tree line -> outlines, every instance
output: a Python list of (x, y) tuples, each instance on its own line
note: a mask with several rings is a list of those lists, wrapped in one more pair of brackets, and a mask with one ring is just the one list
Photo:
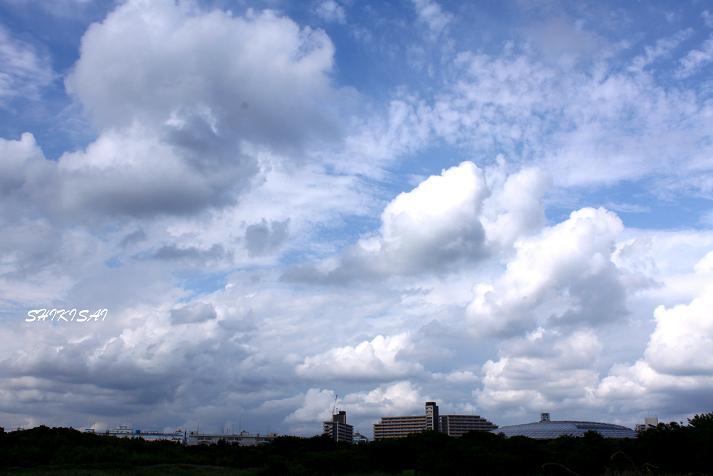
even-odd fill
[(65, 428), (40, 427), (7, 433), (0, 430), (0, 472), (15, 471), (41, 474), (45, 471), (84, 471), (89, 474), (131, 474), (142, 468), (154, 468), (153, 472), (142, 474), (181, 474), (180, 468), (189, 468), (192, 475), (219, 470), (232, 474), (281, 475), (385, 474), (442, 475), (499, 474), (582, 474), (713, 474), (713, 412), (690, 418), (687, 424), (664, 423), (642, 432), (634, 439), (606, 439), (592, 431), (579, 438), (565, 437), (549, 440), (536, 440), (524, 437), (505, 438), (501, 435), (473, 431), (460, 438), (452, 438), (442, 433), (428, 432), (396, 440), (377, 441), (356, 445), (337, 443), (326, 437), (301, 438), (295, 437), (280, 437), (268, 444), (252, 447), (231, 446), (223, 442), (212, 446), (188, 446), (167, 442), (117, 438)]

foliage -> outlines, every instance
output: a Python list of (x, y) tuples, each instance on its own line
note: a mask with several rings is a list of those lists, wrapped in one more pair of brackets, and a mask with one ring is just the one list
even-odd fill
[(581, 438), (563, 437), (551, 440), (535, 440), (523, 437), (505, 438), (501, 435), (473, 432), (457, 439), (440, 433), (428, 432), (403, 439), (371, 442), (360, 446), (337, 443), (325, 437), (304, 438), (281, 437), (266, 445), (251, 447), (222, 445), (186, 447), (170, 442), (149, 442), (139, 439), (123, 439), (80, 432), (72, 429), (40, 427), (20, 431), (0, 433), (0, 472), (7, 470), (27, 474), (200, 474), (206, 473), (256, 475), (407, 474), (461, 475), (470, 474), (626, 474), (713, 473), (713, 413), (692, 417), (686, 425), (675, 423), (663, 424), (643, 432), (635, 439), (606, 439), (591, 431)]

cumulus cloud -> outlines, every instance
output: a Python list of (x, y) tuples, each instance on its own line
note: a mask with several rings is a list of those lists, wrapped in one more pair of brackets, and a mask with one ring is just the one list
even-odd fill
[(399, 381), (394, 383), (382, 385), (372, 390), (347, 394), (343, 400), (343, 406), (351, 409), (356, 415), (376, 417), (386, 415), (401, 415), (419, 411), (429, 397), (421, 392), (420, 388), (409, 381)]
[(58, 193), (57, 188), (55, 167), (45, 158), (33, 135), (29, 133), (25, 133), (17, 140), (0, 139), (0, 194), (3, 198), (0, 208), (0, 212), (5, 219), (15, 221), (23, 219), (26, 213), (31, 212), (37, 214), (42, 211), (55, 200)]
[(286, 239), (288, 235), (288, 228), (289, 220), (277, 221), (272, 221), (268, 224), (264, 218), (260, 223), (248, 225), (245, 232), (245, 246), (250, 256), (257, 256), (272, 252), (278, 248)]
[(375, 255), (374, 263), (387, 269), (406, 272), (425, 267), (436, 267), (465, 258), (475, 258), (480, 254), (486, 236), (478, 219), (483, 200), (487, 193), (482, 171), (471, 162), (464, 162), (458, 166), (444, 171), (441, 175), (428, 178), (411, 191), (400, 194), (386, 207), (381, 216), (382, 226), (378, 237), (361, 239), (358, 245), (358, 254)]
[(205, 321), (215, 319), (217, 316), (215, 309), (212, 304), (203, 302), (195, 302), (188, 305), (171, 310), (171, 321), (176, 324), (187, 324), (204, 322)]
[(202, 140), (201, 133), (214, 140), (225, 140), (230, 137), (275, 147), (297, 145), (310, 136), (324, 137), (334, 132), (328, 106), (333, 95), (328, 76), (333, 63), (333, 46), (324, 32), (300, 27), (290, 19), (268, 11), (258, 13), (249, 10), (243, 18), (220, 10), (205, 12), (189, 3), (133, 1), (120, 6), (100, 23), (92, 25), (83, 38), (79, 58), (66, 81), (68, 90), (77, 96), (96, 123), (102, 128), (125, 127), (136, 121), (156, 127), (176, 142), (193, 143)]
[[(340, 396), (336, 402), (338, 408), (346, 411), (351, 422), (372, 423), (378, 416), (420, 413), (424, 403), (429, 398), (421, 393), (419, 388), (408, 381), (400, 381), (390, 384), (385, 384), (368, 391), (355, 392)], [(329, 419), (335, 402), (336, 395), (333, 390), (311, 388), (300, 398), (299, 407), (285, 418), (285, 422), (293, 424), (293, 428), (316, 428), (318, 423)]]
[(706, 273), (713, 272), (713, 251), (706, 254), (701, 260), (696, 263), (694, 268), (697, 273)]
[(565, 325), (584, 322), (593, 323), (617, 319), (626, 313), (625, 302), (626, 291), (621, 281), (621, 273), (611, 259), (615, 241), (624, 228), (621, 220), (614, 214), (604, 209), (587, 208), (572, 212), (567, 220), (544, 230), (538, 235), (515, 242), (516, 255), (507, 265), (505, 272), (492, 283), (481, 283), (474, 287), (474, 298), (467, 308), (467, 316), (477, 334), (513, 334), (535, 328), (543, 323)]
[(372, 341), (364, 341), (357, 345), (334, 348), (326, 352), (305, 358), (303, 362), (296, 367), (296, 372), (299, 376), (318, 379), (369, 380), (391, 380), (405, 377), (422, 371), (421, 365), (400, 358), (399, 354), (412, 346), (409, 335), (403, 333), (392, 336), (376, 336)]
[(643, 356), (632, 365), (618, 364), (613, 366), (606, 377), (602, 379), (593, 395), (594, 401), (600, 403), (606, 402), (622, 410), (630, 410), (633, 406), (632, 397), (639, 399), (639, 405), (651, 409), (663, 409), (672, 414), (686, 414), (693, 407), (704, 405), (713, 387), (713, 363), (709, 350), (713, 344), (713, 320), (710, 313), (713, 303), (713, 290), (710, 286), (688, 303), (669, 307), (659, 306), (654, 313), (656, 326), (650, 337)]
[(505, 176), (497, 168), (495, 173), (491, 174), (493, 183), (490, 184), (491, 195), (485, 200), (481, 221), (486, 231), (486, 237), (491, 246), (507, 249), (518, 239), (538, 231), (546, 224), (546, 220), (542, 199), (551, 184), (551, 179), (541, 170), (530, 166), (512, 174)]
[[(699, 229), (662, 231), (625, 228), (613, 213), (586, 207), (548, 225), (548, 220), (589, 203), (612, 203), (625, 212), (645, 209), (635, 196), (602, 198), (598, 186), (646, 177), (645, 190), (711, 192), (710, 108), (704, 86), (690, 86), (709, 63), (701, 55), (676, 56), (690, 29), (648, 44), (616, 44), (562, 18), (527, 31), (529, 42), (449, 55), (456, 18), (434, 2), (415, 0), (417, 33), (444, 40), (439, 71), (423, 89), (403, 85), (384, 103), (359, 105), (371, 117), (353, 119), (342, 72), (327, 34), (270, 11), (231, 13), (189, 2), (126, 1), (89, 28), (65, 85), (90, 120), (97, 137), (63, 154), (44, 153), (31, 133), (0, 141), (0, 308), (5, 324), (0, 329), (0, 417), (11, 425), (42, 423), (75, 425), (94, 422), (205, 426), (240, 418), (248, 430), (318, 432), (338, 393), (350, 420), (367, 426), (382, 414), (421, 414), (429, 396), (446, 408), (486, 411), (493, 420), (553, 409), (617, 409), (623, 419), (647, 406), (663, 414), (705, 407), (711, 388), (709, 323), (712, 233)], [(52, 74), (42, 49), (0, 30), (0, 92), (8, 77), (16, 89), (0, 103), (38, 95)], [(92, 328), (22, 325), (27, 306), (108, 306), (108, 321)], [(426, 170), (434, 175), (382, 204), (390, 179)], [(343, 22), (346, 2), (311, 2), (312, 13), (326, 21)], [(667, 61), (691, 72), (683, 84), (668, 82)], [(18, 79), (37, 66), (39, 81), (24, 90)], [(451, 152), (478, 160), (453, 167)], [(366, 233), (352, 225), (354, 219), (377, 223)], [(439, 162), (425, 166), (419, 152)], [(399, 42), (383, 54), (398, 55)]]
[(501, 349), (502, 357), (496, 361), (490, 360), (482, 366), (482, 376), (483, 387), (474, 393), (479, 405), (491, 411), (499, 410), (520, 416), (537, 414), (537, 412), (552, 408), (573, 409), (585, 401), (588, 395), (598, 383), (598, 374), (595, 369), (595, 362), (601, 351), (602, 345), (595, 333), (588, 329), (578, 330), (570, 334), (556, 331), (547, 331), (541, 328), (529, 333), (526, 337), (510, 341)]
[(304, 394), (304, 398), (301, 403), (301, 406), (287, 416), (284, 420), (289, 423), (296, 423), (317, 422), (329, 420), (335, 399), (335, 393), (331, 390), (311, 388)]
[(99, 137), (84, 150), (64, 154), (52, 168), (58, 184), (56, 208), (75, 215), (146, 217), (160, 215), (186, 215), (234, 203), (260, 171), (259, 157), (264, 149), (280, 154), (296, 155), (313, 141), (329, 141), (340, 135), (335, 113), (340, 103), (339, 92), (330, 85), (329, 73), (333, 63), (333, 46), (324, 31), (302, 28), (291, 20), (269, 11), (259, 13), (250, 11), (241, 17), (217, 10), (207, 12), (190, 3), (132, 1), (119, 6), (101, 22), (93, 24), (83, 36), (79, 58), (66, 80), (67, 90), (77, 98), (99, 131)]
[(646, 361), (658, 372), (673, 375), (706, 375), (713, 372), (713, 357), (709, 351), (713, 346), (713, 316), (710, 311), (713, 307), (713, 287), (703, 293), (688, 304), (682, 304), (671, 308), (659, 307), (655, 310), (656, 329), (652, 334), (645, 353)]
[(492, 182), (489, 186), (484, 172), (472, 162), (463, 162), (423, 181), (411, 191), (401, 193), (387, 205), (381, 215), (381, 226), (378, 233), (361, 238), (357, 244), (346, 250), (342, 256), (322, 263), (319, 268), (305, 267), (294, 268), (286, 273), (286, 278), (339, 282), (367, 278), (374, 275), (411, 275), (423, 272), (437, 272), (481, 260), (501, 248), (507, 248), (520, 236), (544, 225), (544, 215), (541, 199), (549, 183), (545, 175), (535, 169), (524, 169), (508, 176), (497, 170), (492, 171)]

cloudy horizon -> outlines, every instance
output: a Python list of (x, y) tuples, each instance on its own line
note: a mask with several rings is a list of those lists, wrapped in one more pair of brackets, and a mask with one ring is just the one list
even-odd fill
[[(611, 2), (512, 1), (503, 3), (402, 0), (389, 3), (346, 0), (284, 1), (0, 1), (0, 426), (142, 427), (317, 434), (336, 401), (357, 431), (369, 435), (380, 416), (422, 413), (425, 400), (437, 400), (442, 413), (476, 413), (499, 425), (534, 421), (545, 411), (555, 419), (596, 420), (633, 426), (651, 414), (673, 422), (710, 410), (713, 378), (713, 2), (622, 4)], [(108, 309), (102, 322), (26, 322), (30, 309)]]

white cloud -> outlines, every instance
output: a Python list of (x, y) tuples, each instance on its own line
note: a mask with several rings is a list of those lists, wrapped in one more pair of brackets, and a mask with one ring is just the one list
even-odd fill
[(697, 273), (706, 273), (713, 272), (713, 251), (710, 251), (699, 261), (696, 263), (694, 268)]
[(532, 332), (522, 339), (508, 342), (500, 353), (506, 354), (496, 361), (489, 360), (483, 366), (483, 387), (475, 392), (478, 405), (491, 411), (499, 410), (522, 416), (534, 414), (556, 408), (562, 411), (568, 410), (572, 411), (582, 404), (598, 382), (598, 374), (594, 368), (595, 362), (601, 352), (602, 344), (592, 330), (579, 330), (569, 335), (539, 329)]
[(346, 14), (344, 8), (334, 0), (321, 0), (314, 9), (317, 16), (328, 22), (345, 23), (346, 19)]
[(433, 0), (412, 0), (419, 20), (427, 26), (431, 35), (435, 37), (441, 34), (453, 20), (453, 15), (447, 12), (445, 12), (439, 3)]
[[(334, 407), (346, 411), (348, 421), (362, 431), (379, 417), (389, 415), (420, 414), (425, 401), (429, 398), (420, 393), (419, 388), (407, 381), (401, 381), (390, 384), (385, 384), (368, 391), (354, 392), (338, 397), (333, 390), (310, 388), (302, 396), (298, 395), (285, 401), (291, 403), (297, 403), (298, 407), (284, 419), (289, 424), (291, 429), (299, 433), (313, 434), (319, 430), (321, 422), (330, 419), (331, 412)], [(268, 401), (267, 405), (272, 406)]]
[(710, 351), (713, 346), (713, 316), (710, 311), (713, 307), (713, 287), (687, 304), (682, 304), (671, 308), (659, 307), (655, 310), (656, 328), (651, 337), (645, 353), (646, 360), (655, 371), (672, 375), (713, 375), (713, 355)]
[(540, 170), (536, 168), (525, 168), (517, 172), (505, 177), (503, 183), (490, 183), (491, 195), (484, 201), (482, 222), (485, 229), (488, 241), (493, 245), (507, 249), (519, 238), (540, 230), (546, 223), (542, 198), (551, 185), (550, 179)]
[(354, 380), (391, 380), (419, 373), (423, 370), (421, 366), (400, 358), (399, 353), (412, 347), (409, 335), (404, 333), (392, 336), (377, 336), (370, 341), (364, 341), (355, 346), (349, 346), (334, 348), (326, 352), (305, 358), (303, 362), (296, 367), (296, 374), (303, 377), (329, 380), (333, 379)]
[(523, 47), (508, 44), (497, 55), (463, 51), (457, 54), (442, 88), (430, 98), (403, 94), (403, 110), (411, 110), (412, 123), (403, 126), (405, 137), (411, 131), (411, 144), (430, 143), (440, 139), (468, 150), (476, 156), (490, 157), (500, 154), (521, 165), (536, 162), (538, 167), (550, 175), (557, 187), (594, 186), (653, 176), (659, 186), (653, 193), (662, 195), (671, 190), (696, 190), (708, 194), (713, 190), (711, 178), (710, 117), (704, 91), (693, 88), (673, 87), (645, 68), (646, 64), (673, 52), (689, 33), (685, 30), (636, 56), (627, 68), (622, 68), (620, 55), (601, 57), (592, 68), (547, 61)]
[(173, 309), (172, 309), (170, 314), (172, 323), (177, 324), (185, 324), (198, 323), (214, 319), (217, 317), (215, 309), (210, 303), (199, 302), (195, 302), (188, 305)]
[(629, 411), (633, 408), (660, 409), (672, 415), (686, 414), (697, 408), (703, 408), (713, 387), (713, 362), (709, 350), (713, 344), (713, 320), (709, 311), (713, 306), (713, 288), (709, 287), (687, 304), (680, 304), (670, 307), (659, 306), (654, 312), (656, 327), (651, 335), (643, 356), (632, 365), (619, 364), (612, 367), (608, 375), (602, 379), (592, 397), (597, 404), (608, 404), (622, 411)]
[(413, 190), (399, 194), (385, 208), (381, 215), (381, 225), (378, 233), (364, 236), (340, 257), (324, 261), (318, 269), (303, 267), (290, 270), (286, 275), (291, 279), (299, 279), (340, 282), (367, 278), (374, 275), (410, 275), (426, 272), (440, 272), (485, 259), (489, 255), (510, 247), (516, 239), (541, 228), (545, 220), (541, 199), (549, 183), (547, 176), (532, 167), (507, 176), (504, 171), (505, 163), (488, 170), (488, 177), (473, 163), (467, 161), (422, 181)]
[(400, 194), (386, 207), (381, 216), (382, 224), (379, 237), (374, 239), (362, 239), (358, 245), (361, 252), (368, 254), (373, 253), (387, 259), (386, 267), (406, 270), (413, 266), (420, 267), (425, 263), (418, 263), (419, 259), (438, 268), (440, 262), (446, 262), (465, 257), (477, 257), (484, 242), (484, 231), (478, 219), (483, 200), (488, 193), (482, 173), (472, 162), (464, 162), (458, 166), (444, 171), (441, 175), (428, 178), (411, 191)]
[(67, 88), (80, 102), (100, 131), (98, 139), (83, 151), (63, 155), (58, 164), (65, 176), (65, 207), (130, 216), (184, 215), (233, 204), (267, 166), (259, 157), (272, 153), (272, 159), (293, 160), (304, 157), (311, 144), (338, 141), (341, 134), (337, 112), (342, 106), (343, 94), (331, 86), (329, 75), (333, 65), (334, 46), (323, 31), (301, 26), (269, 10), (259, 13), (249, 10), (243, 17), (219, 10), (205, 11), (190, 3), (127, 1), (109, 14), (102, 22), (93, 24), (83, 36), (80, 56), (66, 80)]
[(485, 233), (479, 219), (479, 215), (483, 200), (488, 193), (482, 171), (471, 162), (464, 162), (458, 166), (445, 170), (441, 175), (428, 178), (411, 191), (401, 193), (387, 205), (381, 215), (381, 227), (378, 234), (362, 238), (337, 261), (324, 263), (319, 271), (310, 268), (293, 270), (287, 275), (292, 278), (323, 279), (340, 281), (363, 278), (372, 275), (411, 274), (427, 270), (436, 271), (460, 262), (478, 259), (484, 254)]
[(343, 407), (352, 411), (356, 415), (378, 417), (376, 416), (409, 414), (423, 408), (424, 402), (430, 398), (422, 394), (420, 388), (409, 381), (400, 381), (390, 384), (382, 385), (372, 390), (347, 394), (343, 400)]
[(700, 47), (701, 48), (689, 51), (685, 57), (680, 60), (680, 67), (677, 73), (677, 77), (684, 78), (690, 76), (696, 73), (705, 65), (713, 60), (713, 36), (705, 41)]
[[(205, 10), (191, 2), (123, 3), (86, 33), (78, 60), (65, 84), (93, 121), (97, 136), (89, 145), (56, 158), (57, 143), (47, 146), (47, 158), (31, 134), (0, 142), (0, 308), (5, 324), (0, 329), (0, 417), (5, 421), (76, 425), (95, 422), (170, 425), (223, 424), (226, 418), (240, 418), (250, 431), (291, 430), (314, 435), (331, 408), (336, 392), (351, 421), (366, 425), (382, 414), (421, 414), (428, 395), (446, 407), (473, 411), (473, 394), (492, 420), (560, 407), (571, 412), (616, 410), (622, 419), (651, 405), (670, 414), (679, 407), (704, 408), (713, 385), (709, 358), (693, 358), (711, 345), (709, 322), (712, 234), (702, 230), (627, 229), (610, 211), (585, 208), (550, 226), (545, 218), (588, 203), (608, 203), (597, 186), (644, 178), (633, 190), (711, 192), (710, 107), (704, 85), (668, 82), (667, 60), (675, 64), (689, 29), (646, 45), (624, 46), (561, 18), (528, 31), (528, 43), (492, 49), (483, 35), (483, 49), (450, 57), (456, 18), (434, 2), (417, 1), (416, 34), (426, 31), (428, 49), (438, 37), (438, 73), (409, 91), (410, 80), (383, 103), (354, 100), (355, 94), (335, 85), (348, 83), (326, 34), (273, 12)], [(26, 306), (108, 306), (108, 321), (92, 328), (22, 326)], [(16, 73), (50, 65), (40, 49), (3, 33), (3, 53)], [(286, 269), (325, 258), (308, 281), (285, 282)], [(612, 205), (629, 212), (645, 210), (639, 197), (612, 189)], [(415, 175), (413, 190), (385, 199), (395, 174)], [(344, 21), (345, 2), (310, 2), (334, 22)], [(475, 159), (427, 176), (457, 156)], [(636, 220), (655, 219), (658, 205), (646, 203), (653, 212)], [(322, 389), (327, 378), (343, 387)], [(375, 24), (372, 39), (384, 40)]]
[(626, 292), (621, 281), (621, 273), (612, 261), (615, 241), (624, 227), (616, 215), (603, 209), (588, 208), (572, 212), (568, 220), (543, 230), (539, 235), (516, 242), (516, 256), (508, 263), (505, 272), (493, 283), (481, 283), (474, 287), (475, 297), (468, 307), (467, 316), (475, 332), (479, 334), (511, 334), (534, 328), (544, 323), (566, 325), (581, 322), (592, 323), (617, 319), (626, 313), (624, 302)]
[(645, 46), (643, 54), (638, 56), (632, 60), (631, 71), (642, 70), (658, 60), (670, 56), (673, 50), (678, 47), (681, 43), (689, 38), (693, 33), (693, 29), (689, 28), (681, 31), (670, 37), (658, 39), (653, 46)]
[(705, 25), (710, 28), (713, 28), (713, 14), (711, 14), (708, 10), (704, 10), (701, 14), (701, 18), (703, 19)]
[(335, 393), (331, 390), (311, 388), (305, 394), (301, 406), (287, 416), (284, 420), (289, 423), (298, 423), (319, 422), (329, 420), (335, 399)]
[(77, 96), (100, 128), (125, 127), (136, 121), (161, 129), (171, 142), (184, 144), (188, 147), (202, 140), (223, 141), (234, 135), (239, 139), (273, 147), (298, 145), (309, 137), (333, 134), (331, 107), (336, 96), (329, 84), (328, 72), (332, 68), (334, 47), (324, 31), (301, 27), (289, 19), (268, 11), (257, 13), (249, 10), (243, 18), (218, 10), (204, 12), (188, 3), (132, 1), (120, 6), (99, 23), (92, 25), (82, 39), (80, 57), (66, 81), (68, 90)]
[(31, 44), (13, 37), (10, 31), (0, 24), (0, 105), (14, 98), (39, 99), (43, 89), (51, 83), (55, 78), (50, 59)]

